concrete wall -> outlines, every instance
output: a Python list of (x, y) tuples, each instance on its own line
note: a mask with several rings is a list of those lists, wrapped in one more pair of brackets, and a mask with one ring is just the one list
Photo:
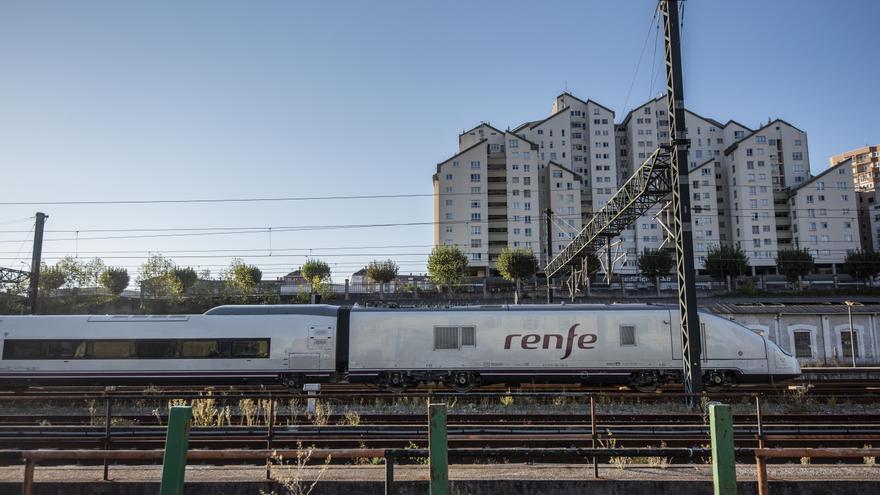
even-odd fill
[[(811, 341), (811, 357), (798, 357), (802, 366), (850, 366), (851, 358), (844, 357), (843, 342), (849, 331), (848, 314), (763, 314), (759, 313), (751, 314), (736, 313), (738, 314), (721, 314), (751, 328), (760, 331), (791, 354), (795, 354), (794, 341), (795, 332), (801, 331), (810, 333)], [(857, 365), (880, 365), (880, 355), (878, 355), (878, 326), (880, 318), (875, 314), (853, 314), (853, 326), (857, 335)]]
[[(713, 492), (711, 481), (602, 480), (598, 481), (570, 480), (467, 480), (450, 482), (450, 495), (494, 495), (501, 493), (508, 495), (522, 495), (539, 493), (545, 495), (565, 495), (587, 493), (594, 495), (702, 495)], [(35, 483), (34, 495), (155, 495), (159, 489), (158, 483), (139, 482), (77, 483)], [(860, 481), (837, 480), (833, 481), (770, 481), (770, 491), (775, 495), (863, 495), (877, 492), (877, 481)], [(288, 493), (267, 482), (199, 482), (186, 484), (184, 492), (188, 495), (248, 495), (275, 490), (280, 494)], [(385, 493), (383, 482), (336, 481), (327, 481), (317, 484), (312, 495), (381, 495)], [(407, 482), (396, 483), (398, 495), (428, 494), (428, 481)], [(22, 492), (20, 483), (0, 483), (0, 495), (18, 495)], [(757, 494), (756, 482), (738, 482), (737, 493), (741, 495)]]

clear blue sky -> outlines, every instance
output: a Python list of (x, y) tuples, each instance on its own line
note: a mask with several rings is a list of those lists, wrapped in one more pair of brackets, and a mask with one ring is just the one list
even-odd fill
[[(655, 0), (544, 2), (115, 2), (45, 2), (0, 2), (0, 165), (3, 201), (190, 198), (431, 193), (434, 165), (457, 150), (457, 134), (484, 119), (502, 128), (548, 114), (554, 97), (565, 89), (613, 108), (619, 116), (662, 90), (662, 73), (651, 86), (652, 71), (662, 71), (662, 35), (656, 51), (651, 23)], [(831, 154), (880, 140), (878, 0), (773, 0), (688, 0), (684, 11), (683, 52), (687, 106), (702, 115), (756, 126), (770, 117), (781, 117), (808, 132), (813, 173), (824, 169)], [(431, 198), (157, 206), (44, 206), (50, 230), (282, 226), (428, 222), (434, 218)], [(433, 237), (431, 226), (420, 226), (272, 233), (273, 258), (242, 257), (263, 267), (267, 278), (286, 272), (304, 260), (277, 249), (313, 249), (312, 254), (337, 264), (333, 277), (339, 281), (371, 258), (400, 259), (402, 272), (420, 272)], [(262, 234), (79, 241), (80, 256), (102, 255), (109, 264), (136, 267), (146, 252), (242, 248), (247, 255), (269, 247), (269, 234)], [(29, 238), (27, 220), (38, 206), (0, 206), (0, 231), (0, 241)], [(228, 252), (217, 258), (177, 258), (180, 265), (215, 266), (229, 263)], [(27, 259), (28, 244), (4, 241), (1, 257)], [(77, 249), (74, 241), (46, 242), (49, 259)], [(647, 48), (631, 93), (629, 89), (647, 35)], [(49, 231), (47, 238), (73, 238), (75, 234)], [(80, 238), (121, 234), (80, 232)], [(0, 265), (20, 267), (20, 260), (3, 260)], [(369, 246), (418, 246), (381, 249)]]

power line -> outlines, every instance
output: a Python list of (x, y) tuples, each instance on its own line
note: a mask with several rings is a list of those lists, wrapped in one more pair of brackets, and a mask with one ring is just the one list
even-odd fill
[(0, 202), (0, 206), (33, 206), (56, 205), (128, 205), (151, 204), (193, 204), (226, 203), (271, 202), (316, 201), (345, 200), (405, 199), (410, 198), (419, 198), (443, 196), (481, 195), (481, 193), (465, 193), (423, 193), (401, 194), (367, 195), (308, 196), (294, 197), (267, 197), (245, 198), (214, 198), (192, 199), (152, 199), (130, 200), (68, 200), (46, 201), (10, 201)]

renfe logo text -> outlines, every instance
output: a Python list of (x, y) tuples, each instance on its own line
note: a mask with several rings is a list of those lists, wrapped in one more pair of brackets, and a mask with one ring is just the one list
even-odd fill
[[(538, 349), (539, 343), (542, 349), (549, 349), (552, 347), (556, 349), (562, 349), (563, 343), (563, 335), (559, 334), (544, 334), (543, 336), (538, 334), (511, 334), (506, 336), (504, 349), (510, 349), (514, 338), (519, 338), (520, 348), (531, 350)], [(570, 356), (574, 345), (575, 337), (577, 337), (577, 347), (580, 349), (592, 349), (598, 338), (596, 334), (586, 333), (588, 334), (577, 335), (575, 331), (579, 324), (573, 324), (568, 331), (567, 339), (565, 339), (565, 350), (564, 355), (559, 359), (564, 360)]]

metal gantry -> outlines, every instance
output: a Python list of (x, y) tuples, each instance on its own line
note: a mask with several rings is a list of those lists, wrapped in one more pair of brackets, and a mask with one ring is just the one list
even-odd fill
[(0, 284), (19, 284), (30, 279), (30, 272), (8, 268), (0, 267)]
[(671, 144), (662, 146), (651, 155), (569, 244), (544, 267), (548, 281), (565, 267), (572, 267), (589, 252), (598, 250), (603, 244), (607, 243), (655, 205), (671, 196), (670, 204), (673, 212), (672, 237), (675, 244), (683, 367), (682, 382), (687, 393), (699, 393), (702, 389), (700, 326), (697, 308), (687, 157), (689, 142), (686, 138), (679, 31), (678, 0), (659, 0), (659, 7), (663, 17), (668, 112)]
[(545, 266), (545, 274), (548, 278), (554, 276), (564, 268), (574, 265), (590, 251), (596, 251), (604, 244), (621, 233), (631, 224), (655, 205), (666, 198), (671, 191), (672, 184), (670, 172), (672, 151), (670, 147), (666, 146), (658, 149), (647, 159), (611, 198), (602, 209), (598, 211), (571, 242)]

